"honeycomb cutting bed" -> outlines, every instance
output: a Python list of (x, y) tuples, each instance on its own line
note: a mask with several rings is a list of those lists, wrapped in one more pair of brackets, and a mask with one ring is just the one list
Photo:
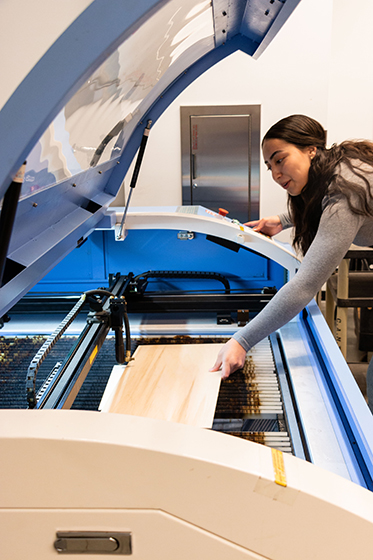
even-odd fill
[[(287, 452), (292, 452), (291, 443), (285, 423), (281, 394), (269, 339), (265, 339), (248, 353), (244, 368), (236, 372), (221, 383), (212, 429), (277, 448)], [(25, 385), (27, 369), (32, 359), (47, 338), (43, 336), (26, 336), (24, 337), (0, 337), (0, 408), (27, 408)], [(72, 407), (76, 409), (89, 410), (97, 410), (115, 361), (114, 337), (107, 337)], [(77, 340), (75, 336), (64, 336), (58, 342), (45, 359), (38, 373), (36, 391), (50, 373), (57, 361), (63, 360)], [(132, 353), (138, 345), (173, 344), (223, 343), (226, 339), (219, 337), (199, 337), (178, 336), (174, 337), (154, 337), (133, 339)]]

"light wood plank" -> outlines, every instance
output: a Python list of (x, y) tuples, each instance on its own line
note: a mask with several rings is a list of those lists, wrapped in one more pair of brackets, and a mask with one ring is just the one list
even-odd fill
[(212, 426), (221, 379), (221, 372), (209, 372), (216, 359), (218, 353), (223, 344), (189, 344), (185, 345), (165, 345), (139, 346), (134, 353), (134, 360), (121, 370), (115, 367), (100, 405), (100, 411), (133, 415), (161, 419), (174, 422), (208, 428)]

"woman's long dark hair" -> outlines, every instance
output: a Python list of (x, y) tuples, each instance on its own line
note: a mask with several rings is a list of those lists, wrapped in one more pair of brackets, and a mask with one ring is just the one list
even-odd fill
[[(371, 171), (373, 175), (373, 143), (366, 141), (346, 141), (338, 145), (334, 145), (330, 148), (326, 149), (326, 133), (321, 124), (309, 117), (302, 115), (292, 115), (281, 120), (271, 127), (263, 138), (262, 145), (268, 139), (280, 139), (294, 145), (302, 150), (312, 146), (317, 148), (316, 154), (312, 160), (307, 183), (299, 196), (288, 196), (288, 209), (294, 225), (294, 233), (293, 246), (305, 255), (317, 232), (322, 212), (322, 201), (327, 192), (330, 196), (339, 195), (346, 196), (350, 210), (354, 213), (362, 215), (373, 216), (372, 194), (368, 180), (353, 160), (358, 160), (372, 167)], [(365, 183), (366, 188), (361, 184), (346, 180), (338, 172), (337, 166), (343, 162), (353, 173)]]

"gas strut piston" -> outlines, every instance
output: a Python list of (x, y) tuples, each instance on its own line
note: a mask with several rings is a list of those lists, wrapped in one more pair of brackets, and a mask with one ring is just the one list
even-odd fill
[(151, 120), (148, 120), (146, 128), (145, 128), (140, 146), (139, 151), (134, 170), (130, 185), (130, 189), (125, 208), (123, 216), (121, 222), (118, 234), (116, 239), (121, 241), (125, 239), (124, 228), (126, 216), (127, 214), (132, 193), (136, 185), (140, 169), (146, 146), (152, 122)]

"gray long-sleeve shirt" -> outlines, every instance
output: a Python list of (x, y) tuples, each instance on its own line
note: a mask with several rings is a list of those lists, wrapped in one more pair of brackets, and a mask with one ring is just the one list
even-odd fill
[[(298, 272), (288, 283), (284, 285), (260, 313), (244, 327), (234, 334), (233, 338), (247, 351), (261, 340), (284, 325), (299, 313), (311, 300), (321, 288), (342, 260), (352, 243), (362, 246), (373, 246), (373, 218), (352, 213), (348, 206), (347, 199), (343, 196), (331, 198), (327, 194), (323, 201), (323, 211), (317, 233), (301, 264)], [(360, 180), (344, 166), (341, 166), (340, 173), (346, 179), (365, 186), (362, 180)], [(373, 175), (367, 173), (366, 177), (373, 188)], [(365, 168), (362, 164), (360, 172)], [(287, 225), (291, 225), (283, 218)]]

